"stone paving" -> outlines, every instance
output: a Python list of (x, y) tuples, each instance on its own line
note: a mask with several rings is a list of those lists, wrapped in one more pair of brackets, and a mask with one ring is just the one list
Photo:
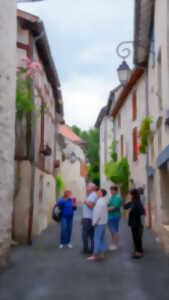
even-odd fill
[[(121, 233), (120, 250), (114, 253), (109, 252), (104, 262), (88, 262), (85, 257), (80, 253), (81, 249), (81, 231), (80, 218), (78, 214), (75, 221), (73, 236), (73, 241), (74, 249), (58, 249), (59, 226), (55, 224), (51, 226), (38, 238), (34, 241), (33, 246), (21, 246), (13, 248), (11, 256), (11, 263), (8, 268), (0, 273), (0, 300), (63, 300), (67, 299), (72, 300), (107, 300), (111, 299), (118, 300), (169, 300), (169, 262), (168, 258), (159, 247), (150, 231), (146, 231), (144, 235), (145, 252), (145, 256), (142, 260), (136, 261), (131, 260), (130, 256), (131, 250), (131, 241), (129, 229), (124, 221), (121, 226)], [(109, 240), (110, 236), (107, 232), (107, 237)]]

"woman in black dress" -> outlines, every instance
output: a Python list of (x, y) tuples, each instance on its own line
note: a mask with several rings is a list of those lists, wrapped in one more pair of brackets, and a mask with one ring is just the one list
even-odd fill
[(134, 244), (135, 252), (135, 253), (132, 258), (136, 259), (140, 259), (143, 255), (142, 240), (142, 233), (143, 227), (141, 219), (141, 216), (144, 215), (144, 209), (141, 203), (140, 198), (139, 192), (137, 189), (133, 189), (129, 192), (130, 202), (123, 207), (129, 211), (129, 218), (128, 223), (131, 228), (132, 235)]

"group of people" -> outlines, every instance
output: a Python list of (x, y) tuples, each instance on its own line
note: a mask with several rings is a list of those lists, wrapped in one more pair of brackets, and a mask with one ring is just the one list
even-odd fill
[[(87, 197), (83, 204), (82, 230), (83, 252), (84, 254), (89, 255), (87, 259), (92, 261), (104, 259), (106, 250), (106, 238), (105, 236), (107, 225), (111, 233), (112, 241), (109, 250), (112, 251), (117, 250), (119, 246), (119, 229), (122, 207), (127, 210), (128, 216), (128, 224), (131, 228), (134, 245), (134, 254), (131, 256), (135, 259), (140, 259), (143, 255), (142, 240), (144, 224), (144, 211), (143, 194), (141, 189), (132, 189), (129, 193), (129, 202), (123, 205), (123, 201), (118, 191), (118, 187), (113, 185), (110, 189), (111, 197), (107, 201), (107, 190), (98, 188), (94, 183), (89, 183), (87, 187)], [(61, 212), (61, 235), (59, 248), (63, 248), (65, 246), (72, 249), (71, 239), (73, 220), (74, 212), (76, 209), (76, 199), (72, 197), (71, 191), (65, 191), (63, 197), (56, 203)]]

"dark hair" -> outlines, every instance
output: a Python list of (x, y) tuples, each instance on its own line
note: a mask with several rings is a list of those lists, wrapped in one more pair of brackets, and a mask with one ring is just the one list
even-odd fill
[(116, 186), (112, 186), (111, 185), (110, 190), (117, 192), (118, 191), (118, 187)]
[(99, 191), (99, 187), (97, 185), (95, 188), (96, 192)]
[(132, 201), (136, 202), (140, 202), (140, 194), (138, 189), (131, 189), (133, 190), (129, 190), (131, 191), (129, 192), (132, 197)]
[(99, 190), (102, 192), (103, 197), (105, 197), (107, 193), (108, 192), (104, 189)]
[(139, 187), (139, 189), (138, 190), (141, 195), (144, 194), (144, 188), (143, 187)]

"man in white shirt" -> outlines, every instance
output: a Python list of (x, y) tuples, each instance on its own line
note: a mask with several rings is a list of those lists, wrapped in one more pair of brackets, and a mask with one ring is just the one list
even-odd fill
[(92, 183), (89, 183), (87, 187), (87, 190), (88, 196), (86, 201), (84, 201), (83, 208), (83, 217), (82, 226), (83, 226), (82, 230), (83, 248), (83, 253), (87, 254), (92, 253), (93, 253), (94, 243), (94, 229), (92, 224), (93, 210), (94, 207), (96, 203), (97, 199), (96, 189), (97, 189), (96, 185)]
[(98, 199), (93, 211), (93, 216), (92, 223), (94, 227), (94, 248), (93, 255), (88, 258), (88, 260), (93, 260), (104, 259), (104, 257), (106, 249), (106, 244), (105, 237), (106, 227), (108, 220), (107, 202), (105, 198), (105, 197), (107, 193), (104, 189), (102, 189), (97, 192)]

